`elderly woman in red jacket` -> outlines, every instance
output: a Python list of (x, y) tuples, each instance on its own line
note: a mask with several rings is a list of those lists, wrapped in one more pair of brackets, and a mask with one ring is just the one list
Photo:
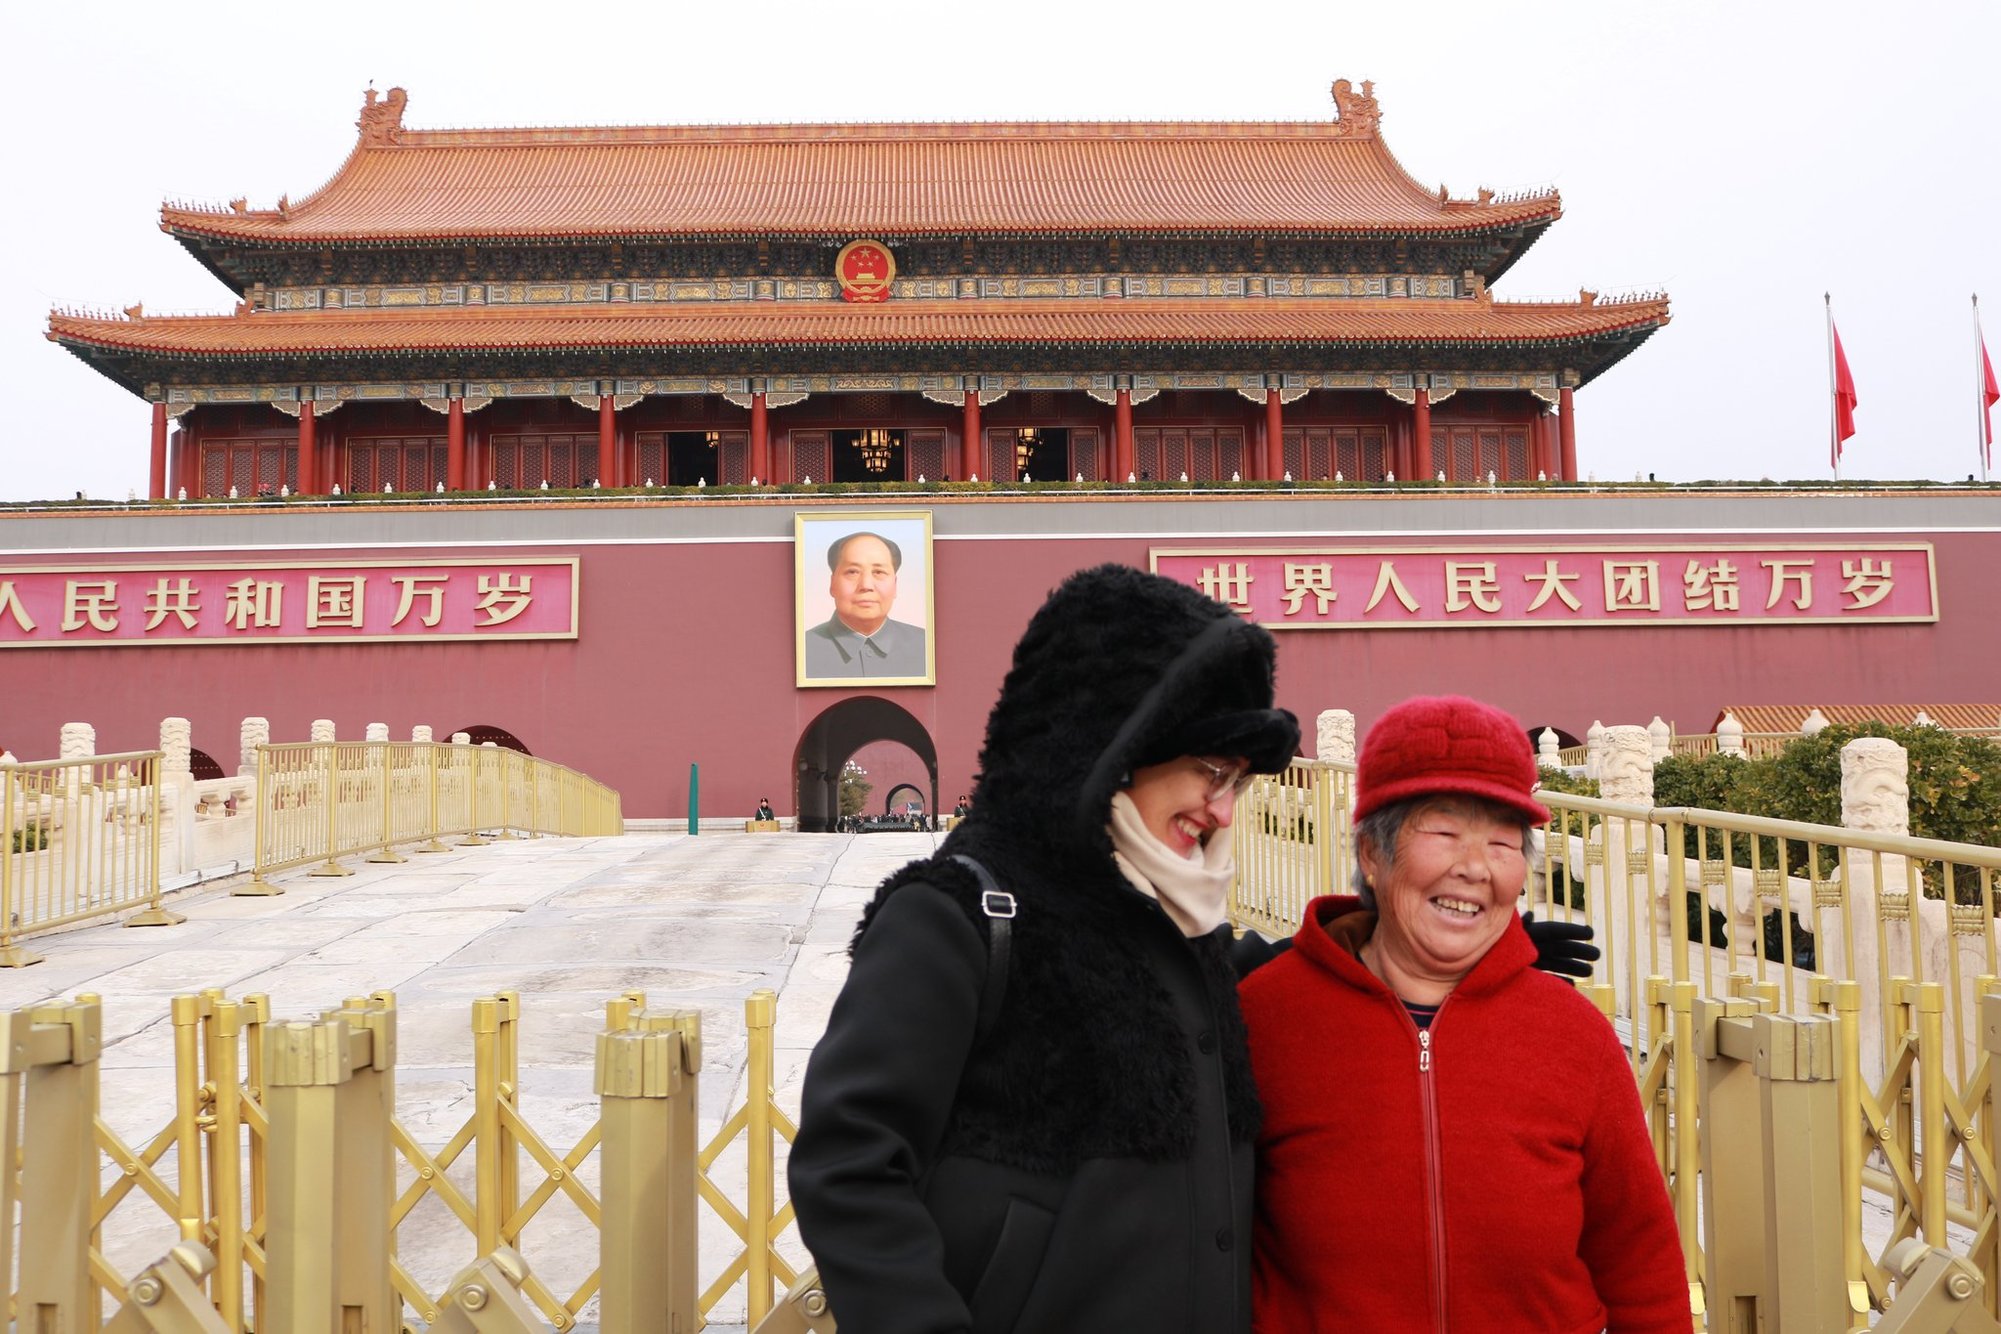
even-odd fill
[(1538, 773), (1523, 729), (1503, 711), (1467, 698), (1414, 698), (1390, 710), (1368, 734), (1358, 761), (1356, 819), (1357, 896), (1314, 900), (1290, 952), (1245, 980), (1240, 992), (1264, 1114), (1255, 1197), (1254, 1328), (1261, 1334), (1364, 1330), (1540, 1331), (1544, 1334), (1687, 1334), (1693, 1324), (1675, 1222), (1644, 1124), (1634, 1078), (1610, 1023), (1566, 983), (1534, 969), (1535, 952), (1515, 912), (1528, 877), (1532, 829), (1549, 818), (1532, 794)]

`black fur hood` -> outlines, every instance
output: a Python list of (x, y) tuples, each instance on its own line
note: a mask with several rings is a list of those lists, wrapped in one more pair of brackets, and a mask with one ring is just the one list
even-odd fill
[(1099, 865), (1113, 871), (1107, 826), (1111, 798), (1133, 767), (1185, 753), (1241, 753), (1266, 772), (1281, 768), (1296, 751), (1298, 728), (1291, 714), (1273, 707), (1275, 647), (1270, 634), (1187, 585), (1124, 566), (1105, 565), (1077, 572), (1052, 593), (1022, 635), (987, 727), (971, 816), (954, 834), (953, 842), (1037, 848), (1039, 858), (1076, 870)]

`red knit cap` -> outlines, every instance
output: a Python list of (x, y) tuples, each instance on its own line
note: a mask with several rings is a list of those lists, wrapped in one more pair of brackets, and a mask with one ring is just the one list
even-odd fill
[(1356, 821), (1388, 804), (1411, 797), (1451, 793), (1472, 795), (1498, 802), (1540, 823), (1550, 820), (1550, 812), (1531, 795), (1539, 774), (1525, 731), (1513, 717), (1499, 708), (1462, 696), (1413, 697), (1389, 709), (1368, 732), (1360, 751), (1357, 768)]

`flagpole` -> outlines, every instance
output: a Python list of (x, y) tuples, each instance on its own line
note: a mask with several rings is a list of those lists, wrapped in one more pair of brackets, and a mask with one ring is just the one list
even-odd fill
[(1831, 311), (1831, 293), (1823, 292), (1826, 311), (1830, 455), (1835, 481), (1841, 480), (1839, 464), (1841, 441), (1839, 435), (1838, 410), (1838, 387), (1836, 381), (1836, 368), (1834, 334)]
[(1984, 345), (1980, 324), (1978, 298), (1977, 292), (1972, 294), (1972, 306), (1974, 333), (1973, 359), (1975, 376), (1976, 434), (1976, 449), (1980, 464), (1980, 474), (1983, 484), (1988, 481), (1988, 461), (1986, 382), (1986, 363)]

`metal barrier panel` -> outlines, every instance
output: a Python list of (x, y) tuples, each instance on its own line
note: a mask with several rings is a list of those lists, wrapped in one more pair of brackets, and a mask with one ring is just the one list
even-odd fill
[(277, 892), (264, 877), (270, 872), (314, 863), (314, 875), (350, 875), (340, 858), (366, 854), (371, 862), (401, 862), (397, 846), (422, 843), (417, 852), (445, 851), (444, 836), (457, 834), (459, 846), (480, 846), (489, 841), (483, 830), (505, 839), (527, 833), (587, 836), (621, 832), (617, 794), (596, 781), (549, 761), (494, 747), (412, 742), (325, 742), (259, 746), (256, 880), (240, 892)]
[(30, 763), (0, 763), (0, 966), (21, 966), (39, 959), (16, 942), (30, 932), (146, 908), (130, 925), (172, 925), (181, 919), (159, 910), (161, 821), (160, 751), (149, 751)]
[(1239, 800), (1233, 822), (1237, 871), (1231, 895), (1231, 920), (1273, 936), (1291, 936), (1312, 897), (1347, 892), (1350, 870), (1348, 824), (1352, 801), (1352, 767), (1299, 758), (1279, 774), (1258, 776)]
[[(638, 992), (610, 1001), (595, 1055), (599, 1116), (570, 1147), (551, 1144), (525, 1111), (519, 1077), (519, 998), (505, 992), (473, 1003), (474, 1104), (427, 1148), (400, 1115), (396, 1097), (396, 1004), (388, 992), (353, 998), (316, 1019), (272, 1024), (267, 998), (207, 992), (173, 998), (175, 1104), (157, 1129), (129, 1142), (106, 1125), (103, 1108), (133, 1071), (111, 1071), (114, 1088), (100, 1092), (97, 1058), (102, 1006), (95, 996), (0, 1016), (0, 1162), (24, 1162), (20, 1213), (0, 1208), (0, 1261), (20, 1253), (21, 1267), (0, 1266), (16, 1310), (91, 1311), (91, 1329), (105, 1297), (120, 1302), (144, 1277), (121, 1270), (118, 1252), (157, 1256), (181, 1242), (212, 1246), (214, 1262), (191, 1277), (226, 1331), (394, 1329), (405, 1315), (448, 1329), (472, 1264), (496, 1260), (518, 1303), (558, 1330), (571, 1329), (594, 1297), (606, 1332), (657, 1327), (634, 1315), (667, 1307), (691, 1331), (735, 1291), (758, 1320), (797, 1277), (775, 1248), (792, 1223), (790, 1204), (780, 1203), (777, 1146), (795, 1131), (773, 1099), (775, 997), (761, 990), (746, 1000), (748, 1098), (705, 1145), (696, 1130), (702, 1028), (696, 1011), (652, 1011)], [(697, 1223), (703, 1202), (739, 1242), (718, 1273), (698, 1276)], [(582, 1229), (598, 1262), (577, 1268), (571, 1235)], [(456, 1259), (439, 1269), (437, 1243), (457, 1239)], [(15, 1199), (12, 1171), (0, 1173), (0, 1207)]]

